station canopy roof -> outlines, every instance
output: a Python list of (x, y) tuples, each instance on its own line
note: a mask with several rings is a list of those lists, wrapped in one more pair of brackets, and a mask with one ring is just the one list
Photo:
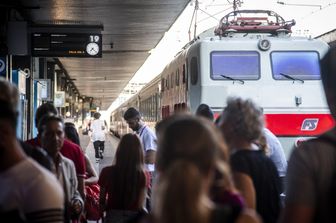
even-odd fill
[(24, 1), (22, 0), (23, 10), (28, 18), (37, 24), (44, 21), (66, 21), (80, 24), (90, 23), (103, 25), (102, 37), (103, 39), (103, 53), (102, 58), (58, 58), (81, 94), (101, 101), (101, 109), (107, 109), (112, 102), (117, 98), (132, 77), (145, 61), (149, 55), (149, 51), (155, 47), (177, 18), (184, 9), (189, 0), (70, 0), (38, 0)]

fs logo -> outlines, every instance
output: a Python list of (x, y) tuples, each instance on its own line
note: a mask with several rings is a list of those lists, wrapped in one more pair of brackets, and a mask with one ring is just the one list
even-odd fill
[(319, 119), (304, 119), (302, 123), (301, 130), (304, 131), (314, 131), (317, 127)]

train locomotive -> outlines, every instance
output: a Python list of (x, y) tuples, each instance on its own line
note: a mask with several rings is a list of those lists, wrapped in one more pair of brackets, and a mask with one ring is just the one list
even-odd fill
[(278, 137), (288, 157), (291, 148), (302, 141), (320, 134), (333, 127), (334, 123), (327, 106), (321, 82), (319, 62), (329, 49), (328, 43), (308, 37), (295, 37), (291, 35), (291, 27), (295, 24), (295, 20), (287, 22), (275, 12), (264, 10), (241, 10), (232, 12), (222, 18), (218, 26), (201, 34), (183, 48), (158, 76), (135, 95), (111, 113), (111, 130), (115, 135), (120, 136), (130, 131), (122, 119), (124, 111), (131, 106), (139, 109), (145, 122), (153, 128), (156, 122), (178, 111), (187, 110), (194, 113), (199, 104), (206, 103), (212, 108), (216, 117), (224, 109), (227, 97), (234, 96), (245, 98), (250, 98), (263, 107), (267, 127)]

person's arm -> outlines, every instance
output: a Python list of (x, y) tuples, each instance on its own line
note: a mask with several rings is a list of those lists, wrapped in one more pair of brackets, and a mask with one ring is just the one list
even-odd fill
[(240, 192), (241, 194), (244, 198), (246, 202), (247, 207), (250, 208), (255, 209), (256, 207), (256, 194), (252, 179), (251, 178), (249, 175), (239, 172), (233, 172), (233, 177), (237, 188)]
[(100, 186), (102, 187), (100, 187), (99, 202), (99, 207), (101, 211), (105, 211), (106, 205), (106, 191), (105, 187)]
[(156, 150), (157, 146), (155, 134), (150, 131), (144, 135), (143, 145), (145, 152), (145, 163), (148, 164), (153, 164), (155, 163), (156, 155)]
[(106, 198), (107, 194), (106, 189), (107, 185), (107, 181), (110, 181), (111, 172), (108, 169), (108, 167), (104, 167), (106, 168), (103, 168), (99, 176), (98, 185), (100, 186), (99, 203), (99, 207), (102, 212), (105, 211), (106, 207)]
[(145, 159), (145, 163), (148, 164), (153, 164), (155, 163), (156, 155), (156, 151), (152, 150), (148, 150), (147, 152), (146, 150)]
[(313, 174), (316, 174), (316, 171), (320, 166), (314, 168), (314, 164), (311, 159), (315, 156), (316, 149), (319, 145), (306, 143), (308, 144), (304, 144), (300, 147), (294, 150), (291, 156), (288, 167), (287, 178), (287, 188), (285, 202), (286, 204), (284, 208), (279, 222), (284, 223), (295, 223), (293, 222), (308, 223), (313, 222), (314, 218), (315, 212), (316, 199), (318, 199), (316, 192), (315, 182), (318, 178)]
[(262, 221), (258, 215), (254, 210), (250, 209), (246, 209), (241, 212), (241, 213), (238, 217), (236, 221), (236, 223), (261, 223)]
[(84, 208), (84, 201), (85, 197), (82, 196), (78, 190), (78, 181), (75, 180), (79, 178), (77, 178), (76, 173), (75, 167), (72, 161), (70, 166), (69, 166), (71, 173), (70, 175), (72, 179), (75, 179), (71, 181), (72, 190), (70, 190), (75, 192), (72, 195), (70, 206), (70, 210), (72, 214), (73, 215), (79, 217)]
[(83, 199), (84, 201), (86, 196), (85, 194), (85, 190), (84, 177), (80, 176), (77, 176), (78, 186), (78, 188), (77, 186), (78, 191)]
[(85, 179), (86, 167), (84, 155), (80, 148), (81, 147), (78, 147), (77, 152), (76, 166), (76, 170), (78, 185), (77, 189), (81, 196), (82, 196), (83, 200), (85, 200), (85, 185), (84, 183)]
[(63, 222), (64, 200), (64, 194), (63, 189), (57, 180), (53, 175), (49, 175), (43, 174), (44, 176), (39, 178), (33, 179), (29, 183), (25, 185), (25, 193), (24, 199), (20, 204), (24, 209), (27, 222), (39, 222), (43, 223), (52, 222), (59, 223)]
[(87, 172), (90, 177), (86, 179), (85, 179), (84, 183), (86, 184), (84, 185), (89, 185), (94, 184), (98, 182), (98, 176), (89, 159), (87, 155), (84, 155), (86, 166), (86, 170)]
[(279, 222), (284, 223), (311, 223), (314, 216), (314, 212), (315, 212), (314, 208), (308, 207), (309, 206), (306, 207), (302, 205), (289, 204), (284, 208), (283, 213), (281, 217)]

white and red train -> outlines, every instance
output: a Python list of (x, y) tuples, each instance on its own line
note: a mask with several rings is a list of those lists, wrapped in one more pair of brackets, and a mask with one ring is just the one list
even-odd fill
[(157, 77), (129, 100), (123, 104), (111, 114), (111, 131), (120, 136), (130, 131), (122, 118), (124, 112), (128, 107), (133, 106), (139, 109), (145, 122), (153, 127), (157, 121), (172, 114), (178, 110), (187, 109), (194, 113), (199, 104), (204, 103), (208, 104), (217, 115), (224, 109), (227, 97), (234, 96), (245, 98), (250, 98), (263, 107), (267, 126), (280, 139), (287, 155), (296, 143), (309, 137), (314, 137), (331, 128), (334, 124), (326, 103), (321, 83), (319, 61), (325, 55), (329, 48), (328, 44), (320, 40), (302, 37), (292, 37), (290, 29), (294, 22), (286, 22), (278, 15), (272, 11), (254, 10), (246, 10), (231, 12), (221, 20), (220, 24), (215, 30), (216, 35), (202, 34), (183, 49), (165, 68)]

